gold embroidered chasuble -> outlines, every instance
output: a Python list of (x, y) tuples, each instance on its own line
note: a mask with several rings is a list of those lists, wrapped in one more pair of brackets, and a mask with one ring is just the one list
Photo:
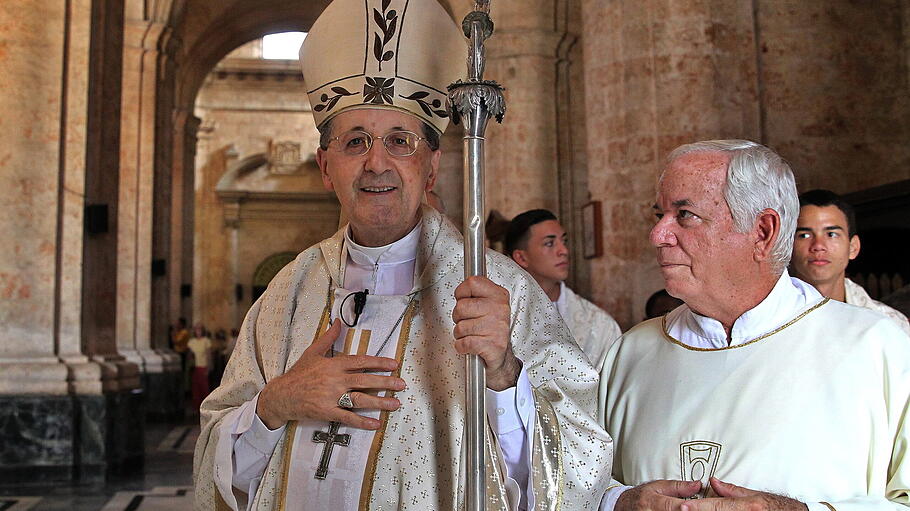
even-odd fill
[[(461, 234), (435, 210), (424, 207), (413, 290), (417, 295), (400, 328), (397, 351), (401, 363), (400, 374), (409, 388), (393, 394), (403, 403), (399, 410), (386, 414), (382, 429), (374, 435), (364, 470), (363, 485), (354, 497), (360, 510), (431, 509), (463, 509), (464, 363), (453, 347), (454, 288), (463, 280), (463, 250)], [(230, 412), (254, 397), (266, 382), (286, 371), (327, 324), (334, 288), (343, 283), (343, 231), (303, 252), (278, 274), (248, 314), (221, 386), (202, 405), (202, 428), (193, 463), (197, 509), (245, 507), (251, 497), (255, 509), (307, 509), (306, 502), (288, 501), (288, 464), (293, 457), (294, 423), (290, 424), (272, 454), (256, 495), (250, 496), (215, 485), (216, 479), (230, 481), (229, 467), (215, 466), (215, 454), (232, 448), (231, 438), (221, 439), (219, 423)], [(529, 484), (535, 491), (535, 509), (596, 509), (609, 482), (612, 442), (594, 418), (598, 376), (537, 284), (505, 256), (487, 252), (488, 277), (511, 292), (513, 353), (524, 363), (535, 399), (535, 428), (531, 435), (531, 474)], [(488, 510), (512, 508), (503, 481), (504, 464), (493, 434), (487, 435)]]
[(690, 347), (668, 336), (662, 317), (649, 320), (628, 331), (610, 350), (603, 369), (600, 402), (602, 418), (615, 443), (614, 477), (623, 484), (634, 485), (657, 479), (701, 480), (705, 485), (711, 476), (748, 488), (786, 495), (822, 509), (833, 507), (838, 511), (902, 509), (910, 503), (910, 432), (907, 415), (910, 404), (910, 340), (889, 319), (867, 310), (828, 299), (797, 312), (785, 326), (749, 342), (720, 349)]

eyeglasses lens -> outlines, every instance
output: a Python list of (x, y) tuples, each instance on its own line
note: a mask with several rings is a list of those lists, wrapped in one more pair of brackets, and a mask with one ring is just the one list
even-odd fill
[(372, 137), (366, 133), (359, 131), (349, 131), (340, 136), (338, 140), (340, 144), (340, 147), (344, 153), (350, 156), (355, 156), (362, 155), (369, 151), (372, 144)]
[(389, 153), (395, 156), (409, 156), (416, 151), (419, 139), (415, 134), (405, 131), (398, 131), (387, 134), (382, 138), (383, 142)]
[[(415, 153), (420, 139), (416, 134), (408, 131), (395, 131), (389, 133), (382, 137), (375, 137), (380, 138), (387, 151), (394, 156), (409, 156)], [(366, 154), (371, 148), (373, 140), (373, 136), (365, 132), (353, 130), (345, 133), (338, 138), (340, 148), (346, 155), (353, 156), (358, 156)]]

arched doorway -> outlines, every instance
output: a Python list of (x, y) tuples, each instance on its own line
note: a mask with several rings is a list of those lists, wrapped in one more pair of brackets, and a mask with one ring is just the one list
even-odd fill
[(252, 277), (252, 300), (255, 301), (264, 293), (269, 283), (285, 265), (293, 261), (297, 254), (293, 252), (279, 252), (269, 256), (258, 265)]
[(155, 14), (154, 22), (160, 24), (154, 45), (162, 55), (145, 72), (156, 77), (155, 109), (154, 135), (147, 142), (154, 154), (153, 216), (151, 241), (153, 266), (161, 269), (153, 274), (151, 285), (151, 328), (153, 341), (159, 345), (166, 339), (168, 323), (181, 316), (192, 317), (194, 288), (194, 225), (195, 153), (201, 122), (193, 113), (197, 96), (207, 76), (226, 55), (243, 44), (271, 33), (291, 31), (307, 31), (329, 1), (317, 0), (302, 2), (283, 0), (235, 0), (215, 3), (163, 1), (145, 9)]

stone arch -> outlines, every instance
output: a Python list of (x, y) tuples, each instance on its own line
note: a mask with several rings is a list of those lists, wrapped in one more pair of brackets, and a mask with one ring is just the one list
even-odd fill
[(176, 108), (191, 110), (200, 86), (208, 74), (221, 59), (234, 49), (245, 43), (270, 33), (289, 31), (307, 31), (330, 0), (314, 0), (306, 2), (283, 0), (236, 0), (232, 2), (204, 3), (189, 3), (175, 34), (184, 50), (176, 56)]
[(140, 8), (133, 9), (137, 17), (143, 17), (149, 25), (161, 25), (155, 46), (159, 55), (153, 66), (143, 68), (156, 82), (154, 135), (150, 151), (154, 151), (155, 183), (153, 206), (154, 225), (152, 234), (153, 260), (159, 260), (169, 271), (152, 282), (152, 333), (155, 338), (161, 337), (167, 329), (168, 322), (179, 316), (192, 316), (191, 292), (185, 292), (193, 280), (193, 185), (196, 171), (194, 161), (200, 120), (193, 115), (196, 98), (205, 78), (222, 58), (241, 45), (270, 33), (286, 31), (307, 31), (330, 0), (313, 0), (306, 2), (287, 0), (227, 0), (220, 2), (192, 2), (185, 0), (160, 0), (145, 16)]
[(277, 274), (281, 269), (295, 259), (298, 253), (286, 251), (275, 253), (267, 257), (259, 264), (254, 272), (252, 279), (252, 295), (253, 301), (257, 300), (265, 291), (269, 283)]

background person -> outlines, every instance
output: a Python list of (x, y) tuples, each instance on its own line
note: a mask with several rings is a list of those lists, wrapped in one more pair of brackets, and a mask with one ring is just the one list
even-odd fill
[(519, 214), (509, 223), (505, 238), (505, 252), (533, 277), (556, 307), (590, 362), (599, 369), (610, 345), (621, 336), (621, 329), (615, 320), (604, 310), (573, 292), (564, 282), (569, 276), (569, 251), (566, 232), (552, 212), (542, 209), (535, 209)]
[(888, 316), (910, 336), (910, 322), (901, 312), (871, 298), (865, 290), (845, 276), (848, 263), (859, 255), (861, 244), (856, 229), (855, 213), (851, 205), (832, 191), (817, 189), (800, 194), (800, 212), (797, 225), (790, 268), (795, 276), (815, 286), (822, 295), (850, 304), (871, 309)]
[(670, 295), (665, 289), (661, 289), (650, 296), (646, 302), (645, 311), (645, 319), (649, 319), (663, 316), (684, 303), (683, 301)]
[(211, 366), (212, 356), (212, 340), (201, 323), (194, 326), (193, 336), (189, 340), (187, 344), (190, 355), (191, 375), (191, 397), (194, 412), (198, 412), (202, 402), (209, 393), (210, 389), (209, 382), (209, 370)]

